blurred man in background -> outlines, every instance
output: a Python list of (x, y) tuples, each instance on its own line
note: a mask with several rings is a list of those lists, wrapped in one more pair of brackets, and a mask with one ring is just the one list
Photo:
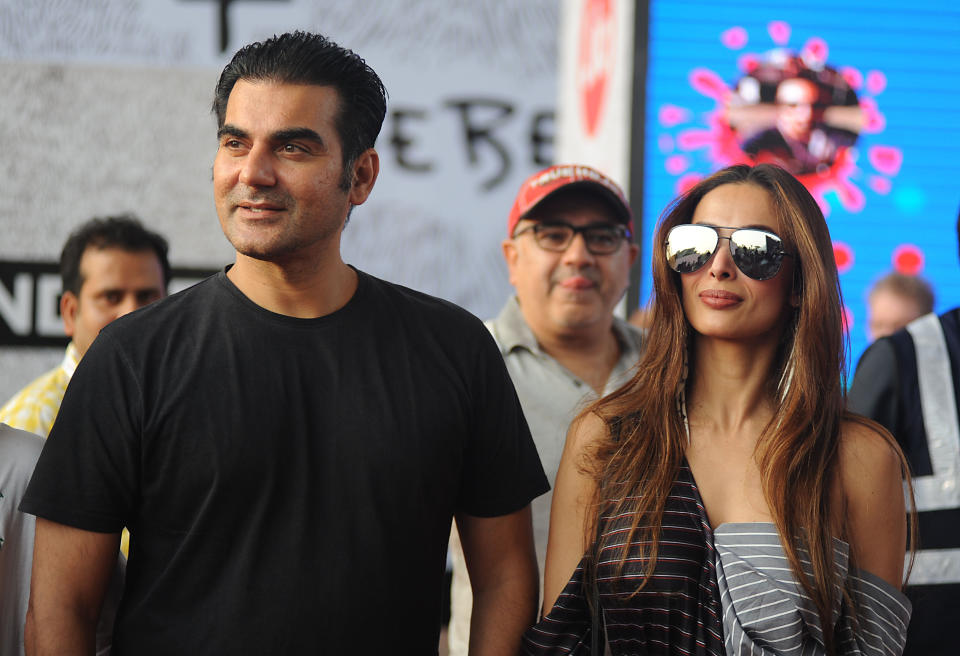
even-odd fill
[[(45, 441), (35, 434), (0, 423), (0, 656), (18, 656), (24, 654), (24, 628), (28, 605), (34, 545), (35, 520), (33, 516), (19, 511), (18, 507)], [(110, 652), (113, 625), (122, 586), (125, 564), (125, 558), (118, 556), (96, 630), (96, 651), (98, 655), (108, 656)]]
[[(848, 397), (848, 409), (878, 421), (895, 436), (910, 464), (919, 522), (918, 551), (905, 591), (913, 605), (904, 654), (908, 656), (951, 656), (957, 653), (957, 641), (950, 628), (960, 621), (960, 424), (958, 420), (960, 373), (960, 308), (955, 308), (940, 316), (930, 313), (912, 321), (905, 328), (874, 342), (860, 358)], [(958, 216), (957, 231), (960, 240), (960, 220)]]
[[(516, 294), (510, 297), (497, 318), (486, 323), (497, 342), (518, 394), (545, 471), (552, 484), (555, 478), (570, 422), (585, 404), (613, 391), (628, 380), (639, 355), (642, 332), (613, 314), (629, 283), (629, 274), (639, 249), (632, 241), (633, 227), (632, 212), (620, 188), (602, 173), (584, 165), (557, 165), (534, 174), (521, 187), (509, 214), (503, 253)], [(470, 629), (470, 582), (455, 535), (452, 553), (454, 574), (451, 596), (450, 656), (466, 655)], [(549, 492), (533, 501), (534, 536), (542, 577), (547, 541), (551, 496)]]
[(933, 312), (935, 300), (933, 290), (929, 283), (921, 277), (892, 272), (881, 278), (872, 286), (868, 294), (868, 338), (871, 342), (896, 332), (915, 319)]
[(44, 441), (34, 434), (12, 428), (0, 422), (0, 654), (13, 656), (23, 653), (23, 630), (27, 609), (32, 558), (33, 554), (34, 517), (17, 511), (17, 506), (24, 492)]
[(66, 335), (71, 339), (61, 364), (38, 378), (21, 390), (0, 409), (0, 422), (46, 437), (55, 420), (66, 388), (78, 363), (102, 328), (119, 317), (165, 296), (170, 277), (170, 267), (167, 258), (168, 244), (162, 236), (146, 229), (131, 214), (104, 218), (94, 218), (77, 228), (70, 236), (64, 246), (60, 257), (62, 288), (60, 311)]

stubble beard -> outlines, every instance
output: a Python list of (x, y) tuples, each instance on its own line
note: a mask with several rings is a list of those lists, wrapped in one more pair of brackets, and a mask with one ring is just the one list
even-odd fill
[(265, 262), (280, 263), (291, 259), (298, 254), (312, 250), (312, 247), (322, 242), (327, 242), (335, 236), (342, 226), (330, 223), (317, 230), (305, 235), (299, 228), (299, 223), (293, 225), (285, 223), (276, 227), (278, 232), (270, 234), (268, 238), (264, 239), (253, 236), (244, 237), (236, 234), (228, 234), (227, 237), (237, 252), (247, 257)]
[[(221, 227), (227, 239), (238, 253), (256, 260), (279, 263), (289, 259), (300, 252), (308, 250), (319, 242), (329, 241), (343, 227), (344, 221), (324, 221), (317, 217), (303, 217), (296, 201), (286, 193), (280, 194), (272, 193), (238, 197), (228, 195), (217, 213), (226, 213), (227, 219), (221, 219)], [(285, 208), (284, 215), (264, 225), (246, 225), (235, 215), (238, 211), (238, 203), (247, 200), (270, 203)], [(313, 229), (309, 230), (311, 221), (323, 221)]]

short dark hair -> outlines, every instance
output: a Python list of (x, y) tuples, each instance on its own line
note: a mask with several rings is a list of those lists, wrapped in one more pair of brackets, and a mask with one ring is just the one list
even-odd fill
[(379, 76), (355, 53), (338, 45), (322, 35), (296, 31), (250, 44), (240, 49), (223, 70), (216, 86), (213, 107), (220, 128), (224, 126), (227, 103), (234, 86), (239, 79), (272, 81), (291, 84), (308, 84), (333, 87), (339, 94), (339, 107), (335, 125), (343, 150), (344, 176), (362, 152), (374, 146), (386, 113), (386, 90)]
[(168, 243), (164, 237), (143, 227), (138, 218), (128, 213), (114, 216), (95, 217), (82, 224), (71, 233), (63, 248), (60, 258), (60, 268), (63, 292), (69, 291), (79, 296), (84, 281), (80, 269), (80, 264), (83, 254), (90, 248), (102, 249), (109, 248), (116, 248), (129, 252), (153, 251), (156, 255), (163, 271), (164, 286), (165, 290), (171, 278), (171, 270), (168, 260)]

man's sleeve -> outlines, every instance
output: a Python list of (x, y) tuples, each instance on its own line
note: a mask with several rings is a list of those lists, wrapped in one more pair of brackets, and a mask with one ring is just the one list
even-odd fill
[(847, 407), (851, 411), (868, 417), (880, 423), (896, 436), (899, 402), (899, 371), (894, 347), (889, 339), (883, 338), (878, 340), (864, 352), (857, 366), (853, 382), (847, 396)]
[(472, 425), (465, 455), (458, 510), (474, 516), (491, 517), (512, 513), (522, 508), (535, 498), (550, 489), (515, 390), (495, 342), (486, 329), (482, 329), (476, 364), (472, 375)]
[(20, 507), (22, 511), (65, 525), (96, 532), (119, 532), (129, 522), (138, 478), (138, 440), (142, 404), (139, 381), (133, 376), (127, 362), (109, 335), (101, 334), (80, 363), (67, 389), (59, 412)]

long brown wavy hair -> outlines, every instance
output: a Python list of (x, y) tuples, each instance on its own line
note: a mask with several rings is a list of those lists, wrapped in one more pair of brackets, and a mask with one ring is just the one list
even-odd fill
[[(683, 311), (680, 276), (669, 268), (663, 251), (667, 232), (675, 225), (689, 223), (700, 200), (710, 191), (724, 184), (753, 184), (769, 192), (779, 226), (778, 232), (794, 262), (794, 293), (800, 301), (786, 325), (768, 381), (770, 394), (777, 400), (774, 416), (761, 433), (755, 451), (763, 489), (794, 576), (817, 605), (828, 654), (834, 652), (832, 613), (839, 593), (850, 600), (844, 581), (839, 581), (834, 559), (833, 538), (848, 539), (842, 525), (836, 533), (833, 517), (844, 516), (843, 500), (831, 494), (837, 471), (842, 421), (849, 419), (870, 423), (900, 456), (905, 477), (907, 464), (890, 434), (879, 425), (844, 411), (847, 345), (842, 324), (841, 295), (830, 235), (821, 210), (805, 187), (785, 170), (764, 163), (756, 166), (737, 165), (722, 170), (705, 179), (670, 204), (663, 213), (654, 241), (651, 321), (636, 374), (624, 387), (583, 410), (601, 417), (609, 430), (581, 465), (598, 483), (588, 535), (596, 535), (602, 516), (633, 515), (629, 536), (621, 548), (619, 566), (621, 573), (631, 544), (647, 543), (647, 569), (637, 591), (643, 587), (654, 570), (665, 501), (675, 481), (685, 453), (687, 434), (678, 406), (692, 330)], [(799, 546), (805, 547), (812, 565), (812, 578), (800, 566)], [(598, 547), (596, 541), (588, 551), (588, 576), (594, 573)], [(788, 368), (790, 384), (782, 384)]]

